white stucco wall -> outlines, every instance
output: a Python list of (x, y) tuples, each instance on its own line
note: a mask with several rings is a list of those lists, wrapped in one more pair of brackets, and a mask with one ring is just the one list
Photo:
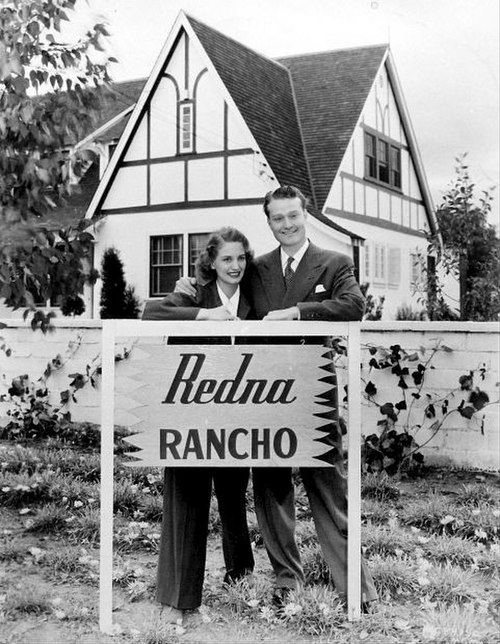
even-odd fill
[[(484, 381), (478, 382), (492, 403), (475, 418), (468, 420), (456, 413), (452, 414), (434, 439), (422, 450), (427, 462), (447, 463), (462, 467), (494, 469), (499, 468), (499, 336), (499, 326), (494, 323), (404, 323), (364, 322), (362, 326), (361, 340), (363, 359), (362, 379), (366, 382), (371, 379), (378, 386), (380, 403), (390, 402), (397, 403), (401, 398), (401, 392), (389, 370), (370, 372), (368, 365), (370, 358), (369, 347), (399, 345), (407, 351), (419, 353), (419, 362), (424, 360), (438, 340), (452, 351), (439, 351), (432, 363), (435, 368), (427, 370), (428, 391), (440, 398), (457, 388), (459, 376), (484, 365), (486, 372)], [(10, 357), (0, 348), (0, 395), (6, 394), (13, 377), (28, 373), (34, 382), (42, 375), (48, 362), (59, 355), (64, 365), (50, 376), (48, 384), (56, 405), (59, 400), (59, 392), (68, 388), (70, 373), (85, 373), (89, 364), (92, 370), (99, 363), (100, 345), (100, 322), (96, 320), (81, 321), (57, 320), (55, 332), (44, 335), (39, 331), (34, 332), (24, 323), (18, 320), (4, 320), (8, 327), (0, 330), (0, 344), (11, 350)], [(100, 423), (100, 392), (88, 385), (76, 393), (77, 404), (71, 404), (72, 419)], [(127, 425), (129, 420), (126, 376), (120, 376), (120, 368), (124, 371), (131, 366), (125, 361), (117, 363), (117, 378), (121, 378), (120, 393), (116, 397), (116, 424)], [(377, 421), (383, 418), (378, 409), (362, 401), (362, 433), (367, 436), (377, 430)], [(429, 427), (435, 419), (428, 419), (415, 436), (420, 445), (429, 437)], [(414, 408), (413, 424), (422, 424), (422, 405), (428, 400), (424, 397)], [(342, 399), (346, 372), (340, 360), (338, 372), (340, 399)], [(449, 405), (457, 405), (468, 393), (457, 390)], [(7, 403), (0, 403), (0, 422), (7, 422)], [(131, 340), (125, 340), (116, 346), (116, 354), (131, 345)], [(482, 430), (480, 422), (484, 412), (484, 424)]]

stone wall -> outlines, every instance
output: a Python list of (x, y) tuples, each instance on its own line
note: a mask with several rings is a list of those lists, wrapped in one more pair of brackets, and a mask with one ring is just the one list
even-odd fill
[[(399, 345), (413, 357), (406, 380), (409, 388), (406, 392), (407, 406), (412, 408), (409, 423), (417, 442), (422, 446), (432, 434), (431, 427), (436, 418), (425, 418), (424, 410), (431, 400), (437, 400), (436, 408), (441, 409), (441, 401), (447, 399), (450, 408), (458, 406), (463, 398), (467, 404), (469, 392), (460, 390), (459, 377), (475, 371), (475, 384), (487, 393), (491, 404), (469, 420), (458, 413), (450, 414), (437, 434), (422, 450), (427, 462), (449, 463), (461, 467), (499, 469), (499, 325), (491, 323), (363, 322), (361, 334), (362, 354), (362, 392), (369, 381), (377, 386), (376, 401), (380, 404), (387, 402), (397, 403), (402, 400), (403, 392), (398, 386), (398, 378), (387, 369), (377, 370), (369, 367), (370, 348)], [(56, 320), (54, 331), (45, 335), (19, 320), (5, 319), (6, 328), (0, 329), (0, 395), (6, 395), (13, 378), (27, 373), (35, 384), (55, 358), (62, 366), (53, 370), (47, 381), (54, 405), (60, 402), (59, 392), (68, 389), (71, 374), (94, 372), (100, 360), (101, 324), (99, 320)], [(75, 393), (77, 402), (71, 402), (69, 406), (73, 419), (100, 423), (100, 390), (87, 385)], [(127, 425), (129, 420), (127, 392), (125, 366), (120, 377), (120, 361), (115, 374), (123, 381), (115, 398), (116, 424)], [(362, 433), (366, 436), (377, 431), (377, 422), (383, 418), (378, 407), (362, 399)], [(411, 394), (417, 392), (410, 371), (427, 361), (437, 344), (440, 348), (426, 368), (425, 386), (418, 401)], [(338, 361), (341, 400), (347, 373), (341, 356)], [(132, 344), (131, 340), (124, 339), (116, 345), (116, 354), (122, 355)], [(0, 423), (7, 422), (8, 401), (0, 402)], [(403, 410), (398, 419), (408, 419), (408, 410)], [(484, 380), (479, 379), (480, 368), (484, 368)]]

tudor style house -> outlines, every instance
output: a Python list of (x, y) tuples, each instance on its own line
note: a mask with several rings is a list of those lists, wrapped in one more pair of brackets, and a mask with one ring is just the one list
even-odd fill
[[(83, 193), (92, 195), (86, 213), (96, 238), (94, 262), (98, 269), (105, 249), (112, 246), (119, 250), (127, 278), (141, 300), (161, 297), (173, 289), (178, 276), (193, 274), (195, 259), (209, 232), (224, 225), (236, 226), (247, 235), (257, 255), (276, 246), (261, 206), (265, 193), (281, 184), (295, 184), (310, 198), (308, 234), (315, 244), (353, 256), (360, 283), (369, 282), (369, 291), (375, 298), (385, 296), (384, 318), (393, 318), (401, 305), (421, 306), (427, 248), (425, 231), (437, 229), (434, 211), (419, 151), (390, 50), (387, 44), (270, 59), (180, 12), (148, 80), (115, 84), (115, 98), (101, 126), (81, 144), (92, 143), (99, 154), (100, 169), (93, 165), (82, 182)], [(85, 317), (99, 317), (99, 282), (87, 295)]]

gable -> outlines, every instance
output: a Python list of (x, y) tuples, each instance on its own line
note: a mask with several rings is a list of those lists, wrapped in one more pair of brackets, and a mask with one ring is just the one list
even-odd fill
[[(390, 70), (390, 55), (378, 71), (355, 126), (334, 180), (325, 202), (325, 213), (329, 215), (422, 237), (430, 229), (435, 229), (434, 212), (428, 194), (426, 182), (412, 130), (401, 97), (396, 94), (397, 80)], [(353, 224), (353, 230), (366, 234), (367, 229)]]
[(314, 195), (317, 208), (322, 210), (332, 184), (345, 153), (354, 129), (387, 49), (386, 45), (334, 51), (280, 58), (277, 60), (289, 69), (293, 83), (302, 133), (314, 189)]
[(104, 175), (101, 193), (95, 198), (87, 216), (97, 212), (101, 215), (127, 211), (172, 209), (185, 206), (230, 204), (233, 200), (260, 203), (266, 191), (277, 185), (277, 180), (271, 167), (231, 96), (185, 17), (178, 28), (161, 65), (149, 80), (127, 125), (115, 157)]

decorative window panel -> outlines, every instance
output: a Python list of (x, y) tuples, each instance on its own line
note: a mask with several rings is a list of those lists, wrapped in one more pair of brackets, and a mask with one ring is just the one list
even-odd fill
[(193, 152), (193, 104), (190, 102), (180, 103), (180, 152)]

